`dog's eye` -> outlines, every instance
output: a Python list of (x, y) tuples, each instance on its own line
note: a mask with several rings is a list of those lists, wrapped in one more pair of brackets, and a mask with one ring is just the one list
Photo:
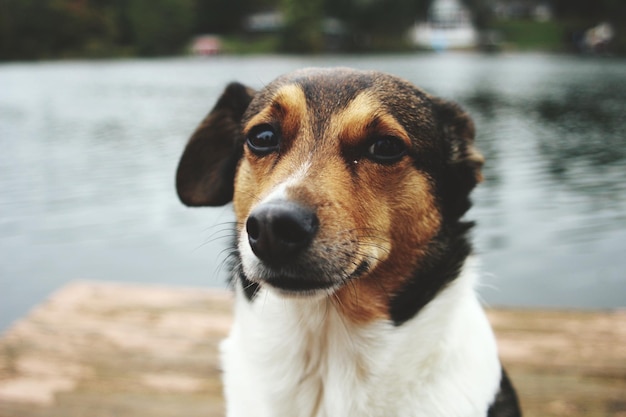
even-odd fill
[(371, 143), (367, 150), (369, 157), (378, 162), (385, 163), (391, 163), (400, 160), (406, 153), (406, 147), (404, 142), (398, 138), (390, 136), (384, 136), (378, 138)]
[(247, 144), (251, 151), (260, 155), (264, 155), (273, 152), (278, 148), (279, 142), (279, 137), (272, 126), (268, 124), (264, 124), (253, 127), (247, 136)]

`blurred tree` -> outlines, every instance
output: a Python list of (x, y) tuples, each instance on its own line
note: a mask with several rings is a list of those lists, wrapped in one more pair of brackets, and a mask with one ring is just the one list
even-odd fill
[(70, 56), (81, 50), (86, 41), (98, 37), (104, 36), (108, 29), (107, 25), (100, 15), (90, 8), (87, 1), (53, 0), (48, 1), (34, 0), (0, 0), (0, 59), (29, 59), (43, 57)]
[(367, 49), (380, 38), (394, 38), (398, 40), (403, 39), (409, 27), (417, 21), (425, 18), (431, 0), (325, 0), (325, 9), (328, 15), (339, 18), (347, 24), (348, 30), (352, 35), (354, 47)]
[(569, 34), (575, 44), (583, 31), (604, 22), (610, 23), (614, 31), (615, 38), (611, 41), (612, 51), (621, 54), (626, 54), (626, 1), (622, 0), (597, 0), (593, 1), (583, 0), (553, 0), (552, 5), (556, 18), (565, 23), (568, 28)]
[(169, 54), (178, 53), (187, 43), (192, 32), (194, 0), (0, 0), (0, 60), (54, 58), (76, 56), (106, 56), (119, 54), (121, 49), (133, 51), (143, 55)]
[(282, 0), (281, 4), (281, 8), (284, 15), (285, 22), (281, 39), (281, 47), (284, 51), (291, 52), (318, 52), (322, 50), (324, 46), (323, 41), (322, 24), (322, 20), (324, 16), (323, 0)]
[(592, 1), (586, 0), (552, 0), (553, 9), (557, 17), (564, 18), (585, 20), (593, 23), (597, 23), (601, 21), (609, 21), (612, 23), (617, 23), (626, 21), (626, 2), (623, 0), (596, 0)]
[[(425, 18), (427, 10), (433, 0), (0, 0), (0, 60), (52, 58), (79, 56), (107, 56), (125, 54), (156, 55), (180, 53), (193, 34), (206, 33), (234, 34), (242, 30), (242, 20), (251, 12), (281, 9), (285, 18), (285, 27), (281, 37), (283, 50), (295, 52), (322, 51), (325, 42), (324, 17), (334, 17), (343, 21), (347, 40), (344, 44), (360, 50), (381, 49), (400, 45), (410, 24)], [(626, 53), (626, 0), (551, 0), (555, 18), (573, 33), (579, 33), (601, 22), (610, 22), (616, 35), (613, 51)], [(487, 28), (493, 23), (492, 0), (461, 0), (472, 10), (475, 23), (480, 29)]]
[(489, 28), (492, 26), (494, 18), (493, 2), (490, 0), (462, 0), (463, 4), (468, 7), (472, 15), (472, 19), (474, 24), (478, 30), (484, 30)]
[(195, 10), (194, 33), (210, 33), (229, 34), (239, 32), (242, 27), (242, 20), (250, 11), (252, 0), (195, 0)]
[(188, 41), (192, 33), (193, 21), (193, 0), (129, 0), (128, 9), (128, 19), (136, 51), (141, 55), (155, 56), (179, 53), (183, 47)]

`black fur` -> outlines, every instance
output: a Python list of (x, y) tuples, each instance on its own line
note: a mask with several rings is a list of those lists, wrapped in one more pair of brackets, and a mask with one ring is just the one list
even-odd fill
[(242, 116), (252, 99), (254, 91), (238, 83), (230, 83), (214, 107), (193, 134), (188, 143), (178, 165), (176, 177), (176, 187), (179, 197), (183, 203), (189, 206), (221, 206), (232, 200), (233, 194), (233, 181), (237, 165), (243, 152), (243, 137), (241, 133), (239, 124)]
[(499, 391), (494, 402), (489, 409), (487, 417), (521, 417), (522, 415), (517, 395), (513, 386), (509, 379), (507, 374), (503, 368), (502, 373), (501, 382)]
[(248, 280), (243, 272), (240, 268), (235, 275), (239, 278), (239, 285), (241, 285), (245, 295), (248, 301), (252, 301), (255, 297), (260, 288), (259, 284)]
[(425, 306), (436, 297), (438, 293), (442, 290), (458, 276), (463, 266), (464, 261), (471, 252), (471, 246), (467, 237), (467, 232), (473, 224), (461, 222), (451, 228), (443, 229), (431, 245), (429, 256), (406, 284), (392, 299), (390, 306), (391, 319), (397, 327), (414, 317)]

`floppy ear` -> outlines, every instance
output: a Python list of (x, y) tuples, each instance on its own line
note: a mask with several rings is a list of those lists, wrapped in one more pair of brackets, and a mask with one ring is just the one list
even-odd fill
[(440, 131), (443, 137), (446, 154), (446, 166), (443, 181), (444, 210), (451, 216), (458, 219), (470, 208), (469, 193), (482, 179), (481, 169), (485, 159), (474, 147), (475, 128), (472, 119), (461, 107), (454, 103), (439, 99), (435, 99), (435, 105)]
[(205, 118), (193, 134), (186, 146), (178, 166), (176, 177), (176, 184), (178, 196), (183, 203), (189, 206), (217, 206), (226, 204), (232, 200), (235, 172), (242, 154), (243, 140), (240, 124), (243, 115), (254, 95), (255, 91), (238, 83), (231, 83), (227, 87), (212, 110)]

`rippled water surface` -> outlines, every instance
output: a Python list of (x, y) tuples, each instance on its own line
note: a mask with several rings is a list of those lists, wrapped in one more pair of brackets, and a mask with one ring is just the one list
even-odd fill
[(474, 207), (467, 216), (479, 222), (473, 233), (485, 273), (480, 293), (490, 305), (599, 308), (626, 307), (626, 61), (538, 55), (479, 55), (452, 54), (361, 57), (263, 57), (43, 63), (0, 65), (0, 331), (65, 283), (78, 279), (120, 281), (200, 286), (224, 286), (226, 271), (224, 251), (231, 238), (230, 223), (233, 219), (230, 208), (187, 209), (177, 201), (173, 179), (178, 158), (191, 131), (211, 107), (227, 82), (236, 79), (258, 88), (286, 71), (306, 66), (347, 66), (382, 70), (405, 77), (434, 94), (458, 101), (472, 113), (478, 128), (478, 145), (486, 157), (485, 180), (474, 193)]

